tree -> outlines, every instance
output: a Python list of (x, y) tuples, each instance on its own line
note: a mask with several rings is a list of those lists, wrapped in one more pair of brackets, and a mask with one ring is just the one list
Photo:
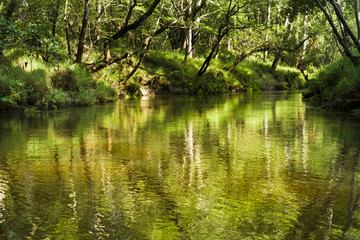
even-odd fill
[[(353, 45), (358, 51), (360, 54), (360, 45), (359, 38), (355, 36), (354, 32), (353, 32), (343, 14), (341, 10), (339, 5), (334, 0), (330, 0), (329, 2), (338, 19), (341, 24), (340, 27), (340, 31), (343, 31), (347, 34), (341, 35), (339, 31), (339, 27), (336, 26), (331, 16), (331, 14), (324, 6), (321, 0), (315, 0), (315, 2), (321, 10), (325, 16), (332, 29), (335, 36), (342, 48), (346, 56), (356, 65), (360, 65), (359, 57), (354, 55), (351, 51), (350, 47), (346, 44), (351, 39)], [(358, 27), (358, 12), (355, 11), (355, 18)], [(358, 7), (357, 0), (354, 0), (355, 4), (354, 5), (356, 10)], [(346, 37), (350, 35), (350, 39)], [(359, 31), (358, 34), (359, 37)]]
[(226, 10), (223, 17), (222, 22), (221, 22), (219, 27), (218, 27), (216, 39), (210, 52), (199, 70), (197, 74), (198, 77), (202, 76), (206, 71), (215, 52), (219, 46), (222, 40), (230, 31), (233, 27), (234, 26), (231, 26), (232, 17), (236, 15), (239, 12), (240, 8), (239, 4), (235, 2), (234, 4), (232, 0), (229, 0), (227, 9)]
[(86, 33), (87, 28), (89, 19), (90, 1), (91, 0), (85, 0), (84, 12), (83, 14), (82, 25), (79, 37), (78, 49), (75, 62), (77, 63), (81, 63), (84, 50), (85, 39)]
[(90, 68), (93, 73), (102, 69), (106, 66), (120, 61), (134, 54), (132, 53), (127, 53), (120, 56), (111, 57), (110, 52), (110, 44), (116, 40), (125, 36), (125, 34), (132, 30), (134, 30), (141, 26), (148, 17), (152, 15), (157, 5), (159, 4), (160, 0), (154, 0), (148, 10), (139, 17), (134, 22), (130, 23), (130, 20), (134, 9), (137, 5), (137, 1), (135, 0), (132, 3), (130, 0), (130, 5), (127, 13), (117, 32), (113, 33), (109, 38), (105, 39), (104, 50), (104, 59), (95, 63), (91, 64), (89, 68)]

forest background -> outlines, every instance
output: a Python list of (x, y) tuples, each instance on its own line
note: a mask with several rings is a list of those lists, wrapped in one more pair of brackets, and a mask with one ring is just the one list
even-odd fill
[(315, 105), (355, 112), (360, 106), (360, 59), (359, 0), (252, 0), (248, 1), (242, 0), (129, 0), (1, 0), (0, 5), (0, 110), (19, 109), (49, 109), (77, 105), (89, 105), (116, 100), (120, 96), (134, 97), (149, 94), (181, 94), (204, 95), (246, 91), (301, 89), (306, 88), (303, 95)]

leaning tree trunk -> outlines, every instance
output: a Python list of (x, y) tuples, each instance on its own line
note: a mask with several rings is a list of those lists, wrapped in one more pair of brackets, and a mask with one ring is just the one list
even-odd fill
[(359, 60), (358, 57), (354, 56), (351, 52), (346, 44), (346, 42), (342, 38), (334, 23), (332, 19), (327, 12), (327, 11), (319, 0), (315, 0), (315, 1), (317, 5), (321, 10), (324, 14), (332, 29), (339, 43), (343, 49), (347, 57), (352, 61), (354, 65), (358, 65), (359, 64)]
[(345, 19), (343, 13), (342, 15), (341, 9), (340, 9), (338, 4), (333, 0), (330, 0), (330, 2), (333, 7), (338, 18), (341, 22), (343, 25), (344, 29), (346, 32), (351, 38), (353, 42), (359, 53), (360, 53), (360, 43), (358, 39), (352, 31)]
[(234, 70), (237, 65), (245, 59), (248, 55), (247, 53), (242, 53), (235, 61), (232, 65), (228, 70), (230, 72)]
[(85, 0), (84, 14), (83, 15), (82, 26), (79, 38), (78, 49), (78, 50), (75, 62), (77, 63), (81, 63), (84, 50), (85, 39), (86, 35), (86, 31), (88, 23), (89, 17), (90, 4), (90, 0)]
[(230, 29), (226, 29), (221, 35), (220, 34), (215, 45), (212, 49), (208, 56), (199, 70), (197, 74), (198, 77), (200, 77), (206, 72), (212, 58), (212, 57), (216, 51), (219, 46), (221, 41), (226, 34), (230, 31)]

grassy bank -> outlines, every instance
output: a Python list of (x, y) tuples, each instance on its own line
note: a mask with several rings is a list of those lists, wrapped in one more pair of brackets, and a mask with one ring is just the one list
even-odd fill
[(0, 60), (0, 109), (21, 109), (28, 108), (51, 109), (68, 106), (92, 105), (101, 102), (114, 101), (117, 97), (117, 92), (106, 82), (97, 80), (81, 66), (77, 65), (72, 65), (65, 63), (61, 63), (57, 66), (46, 64), (41, 60), (35, 57), (29, 57), (23, 54), (21, 50), (16, 49), (6, 53)]
[(137, 61), (135, 56), (126, 63), (115, 64), (94, 74), (90, 74), (84, 66), (70, 64), (66, 62), (59, 63), (55, 66), (49, 64), (45, 64), (42, 60), (35, 57), (28, 57), (20, 49), (13, 49), (6, 52), (0, 63), (0, 109), (22, 109), (26, 108), (43, 109), (51, 109), (69, 106), (90, 105), (112, 101), (121, 96), (140, 96), (144, 94), (144, 89), (151, 93), (158, 94), (180, 94), (199, 95), (220, 94), (232, 92), (270, 90), (298, 89), (305, 87), (305, 82), (300, 73), (295, 69), (280, 66), (276, 72), (272, 70), (269, 63), (264, 63), (258, 60), (252, 59), (240, 63), (232, 72), (227, 71), (235, 59), (231, 55), (217, 59), (213, 59), (207, 72), (202, 77), (196, 77), (197, 72), (204, 60), (200, 58), (183, 60), (183, 54), (179, 52), (150, 52), (139, 70), (131, 79), (124, 81), (124, 77), (130, 72)]
[[(196, 58), (185, 61), (183, 53), (179, 52), (167, 52), (153, 51), (147, 56), (136, 75), (125, 83), (120, 80), (120, 89), (124, 90), (125, 94), (141, 95), (141, 88), (145, 86), (152, 92), (156, 94), (165, 94), (208, 95), (221, 94), (233, 92), (275, 90), (300, 89), (304, 88), (306, 83), (300, 72), (297, 69), (281, 66), (275, 71), (271, 70), (271, 62), (265, 63), (256, 59), (243, 60), (235, 69), (229, 72), (228, 70), (235, 60), (233, 56), (229, 55), (218, 59), (213, 59), (206, 73), (202, 77), (197, 77), (197, 73), (204, 60), (203, 58)], [(103, 70), (99, 73), (100, 78), (111, 81), (127, 74), (132, 70), (131, 66), (136, 64), (137, 58), (132, 58), (128, 66), (113, 66), (112, 68)]]
[(197, 72), (204, 60), (200, 58), (194, 59), (189, 59), (184, 63), (183, 55), (177, 52), (152, 52), (146, 60), (143, 65), (148, 74), (155, 72), (159, 74), (151, 77), (149, 84), (154, 86), (156, 92), (160, 93), (183, 94), (190, 94), (194, 95), (203, 94), (220, 94), (230, 92), (252, 91), (271, 90), (297, 89), (305, 87), (305, 81), (297, 70), (293, 68), (279, 67), (276, 71), (272, 71), (270, 63), (266, 63), (252, 59), (243, 61), (233, 70), (229, 72), (228, 70), (235, 59), (230, 56), (225, 58), (213, 59), (206, 73), (200, 77), (196, 77)]
[(346, 59), (341, 59), (324, 67), (316, 73), (303, 93), (304, 97), (310, 101), (313, 105), (325, 108), (349, 111), (353, 111), (360, 108), (360, 66), (354, 66), (350, 60)]

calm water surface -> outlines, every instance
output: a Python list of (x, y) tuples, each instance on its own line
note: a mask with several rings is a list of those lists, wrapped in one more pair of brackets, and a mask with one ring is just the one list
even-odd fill
[(121, 101), (108, 105), (40, 113), (29, 117), (0, 115), (0, 239), (353, 239), (360, 239), (360, 119), (351, 115), (325, 111), (308, 107), (302, 102), (301, 93), (258, 93), (206, 98), (178, 97), (133, 101)]

